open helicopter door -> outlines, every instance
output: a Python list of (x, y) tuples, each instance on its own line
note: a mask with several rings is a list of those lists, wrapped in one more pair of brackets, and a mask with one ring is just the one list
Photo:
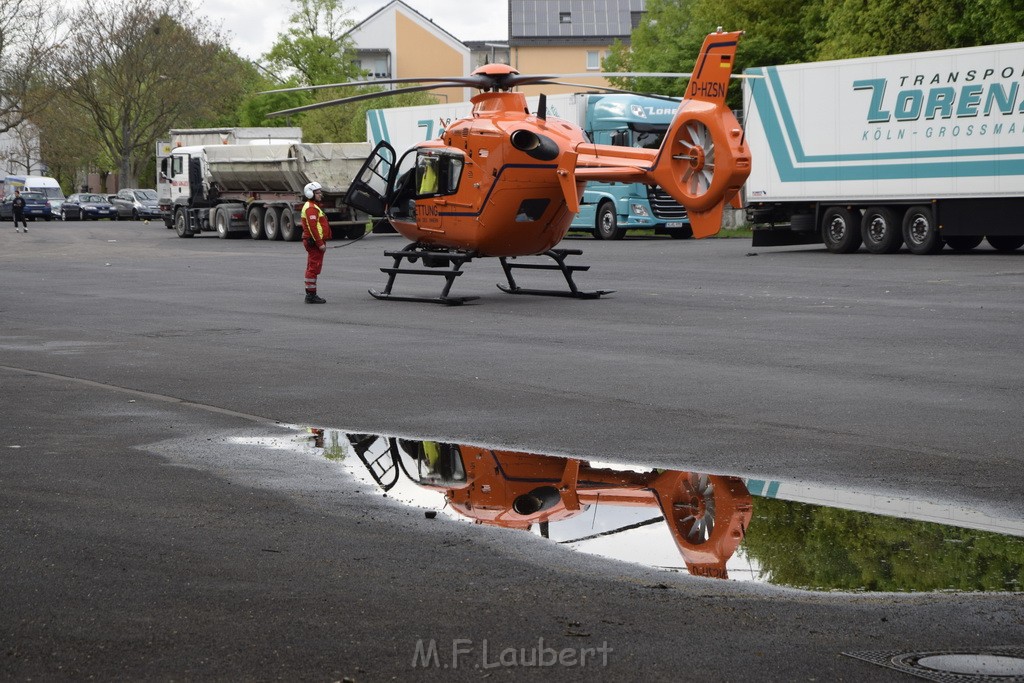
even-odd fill
[(387, 141), (382, 141), (377, 144), (360, 169), (343, 198), (344, 203), (375, 217), (385, 216), (386, 200), (393, 183), (396, 166), (396, 151)]

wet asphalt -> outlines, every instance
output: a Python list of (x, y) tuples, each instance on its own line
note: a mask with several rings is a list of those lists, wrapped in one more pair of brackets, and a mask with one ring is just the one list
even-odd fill
[[(304, 253), (299, 245), (197, 237), (183, 241), (157, 223), (32, 223), (28, 235), (0, 230), (0, 679), (513, 680), (539, 675), (557, 680), (910, 680), (907, 675), (842, 655), (862, 651), (935, 651), (1020, 645), (1024, 638), (1024, 601), (1019, 594), (815, 593), (692, 577), (567, 553), (526, 534), (430, 519), (342, 476), (334, 462), (252, 444), (308, 426), (433, 438), (598, 460), (787, 480), (922, 497), (1019, 519), (1024, 513), (1021, 424), (1024, 253), (832, 255), (816, 247), (752, 249), (748, 241), (633, 239), (608, 244), (575, 237), (562, 245), (583, 250), (581, 288), (617, 290), (596, 301), (510, 296), (494, 287), (503, 278), (496, 262), (473, 261), (452, 291), (482, 298), (463, 307), (376, 301), (365, 290), (383, 287), (384, 251), (404, 244), (398, 235), (376, 235), (328, 252), (319, 290), (327, 305), (303, 305)], [(395, 288), (435, 294), (439, 278)]]

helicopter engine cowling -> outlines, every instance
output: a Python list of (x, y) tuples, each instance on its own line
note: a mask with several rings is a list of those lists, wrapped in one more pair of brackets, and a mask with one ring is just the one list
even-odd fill
[(559, 146), (554, 140), (536, 132), (524, 129), (517, 129), (510, 134), (510, 142), (514, 148), (524, 152), (534, 158), (544, 161), (551, 161), (557, 158), (559, 154)]

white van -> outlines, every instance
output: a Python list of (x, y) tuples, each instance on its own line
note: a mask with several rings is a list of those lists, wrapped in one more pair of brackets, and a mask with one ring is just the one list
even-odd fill
[(15, 189), (22, 191), (31, 191), (38, 192), (44, 195), (51, 207), (54, 217), (59, 217), (60, 209), (65, 197), (59, 184), (54, 178), (46, 176), (23, 175), (21, 176), (7, 176), (4, 180), (4, 196), (13, 193)]

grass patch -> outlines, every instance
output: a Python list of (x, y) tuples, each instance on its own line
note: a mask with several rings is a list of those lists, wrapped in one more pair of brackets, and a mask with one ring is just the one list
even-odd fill
[(714, 237), (721, 238), (744, 238), (748, 239), (752, 238), (752, 232), (750, 228), (746, 227), (738, 227), (734, 228), (724, 228)]

